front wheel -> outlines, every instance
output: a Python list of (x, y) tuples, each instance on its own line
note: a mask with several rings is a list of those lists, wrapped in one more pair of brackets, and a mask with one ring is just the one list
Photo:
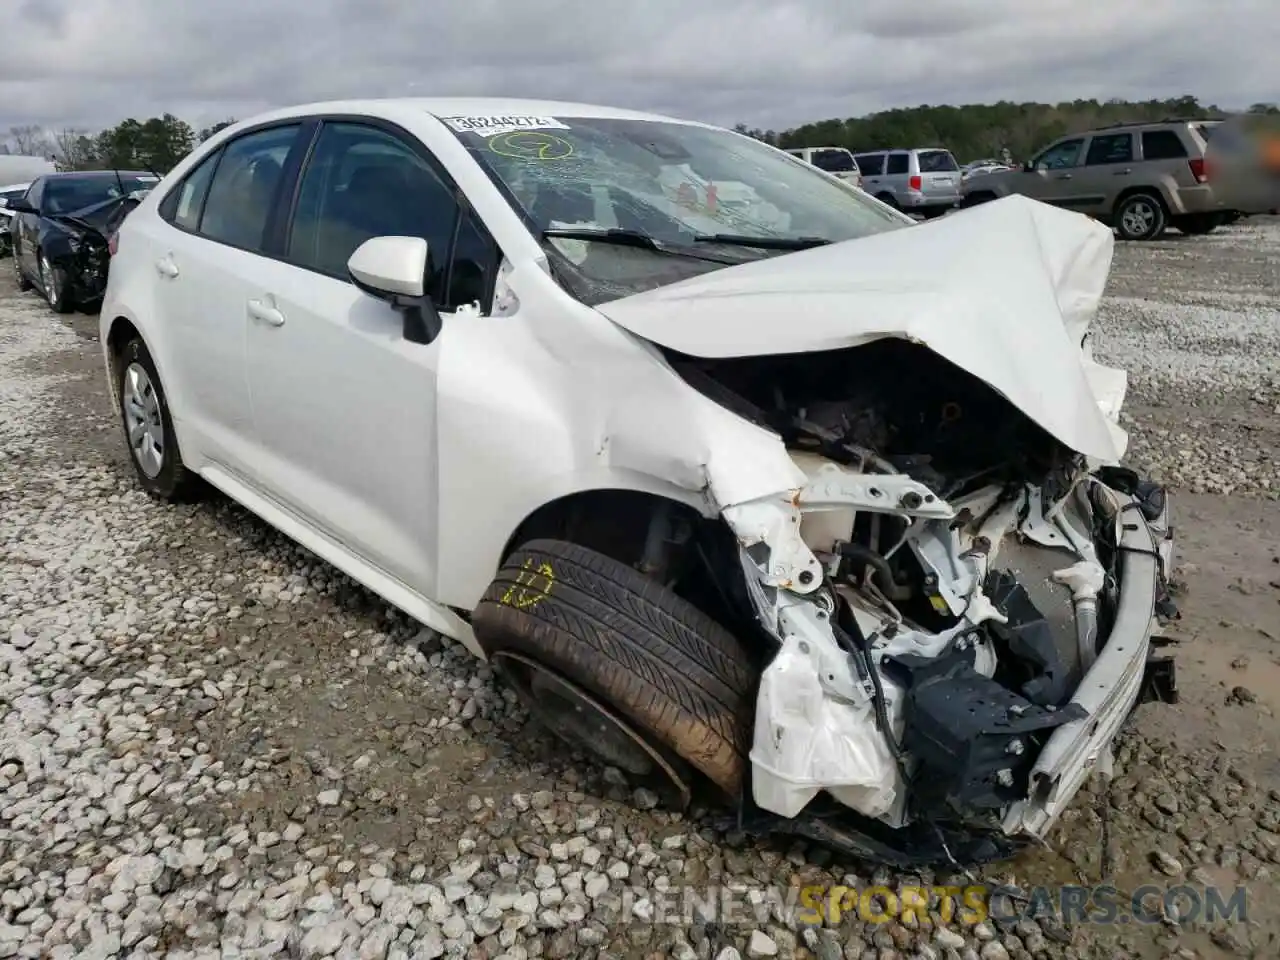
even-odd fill
[(690, 799), (686, 766), (704, 776), (731, 798), (737, 798), (745, 780), (759, 670), (746, 647), (723, 627), (662, 584), (605, 555), (568, 542), (543, 539), (525, 544), (506, 560), (474, 612), (472, 622), (480, 645), (532, 715), (565, 741), (638, 778), (664, 781), (675, 788), (683, 805)]
[(1114, 216), (1115, 228), (1122, 239), (1130, 241), (1147, 241), (1156, 239), (1164, 232), (1166, 225), (1166, 217), (1163, 204), (1158, 197), (1151, 194), (1141, 193), (1124, 198), (1117, 207)]
[(40, 286), (51, 309), (58, 313), (63, 314), (71, 312), (74, 307), (70, 294), (70, 283), (65, 270), (52, 264), (45, 252), (41, 251), (38, 256), (38, 268), (40, 276)]
[(135, 337), (124, 347), (118, 365), (117, 393), (119, 400), (123, 430), (136, 476), (141, 486), (153, 497), (173, 502), (184, 499), (194, 490), (196, 479), (183, 464), (167, 401), (154, 363), (141, 339)]

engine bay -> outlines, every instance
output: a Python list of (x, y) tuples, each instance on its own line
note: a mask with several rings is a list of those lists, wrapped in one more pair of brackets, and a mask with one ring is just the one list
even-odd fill
[[(1120, 529), (1135, 496), (1147, 523), (1161, 515), (1164, 491), (1117, 467), (1095, 470), (1026, 417), (995, 390), (923, 346), (887, 339), (835, 352), (704, 361), (669, 355), (673, 368), (695, 389), (743, 417), (778, 434), (811, 483), (795, 494), (800, 538), (823, 566), (822, 585), (802, 599), (782, 590), (756, 592), (756, 609), (777, 647), (762, 676), (752, 754), (754, 800), (763, 810), (791, 819), (828, 799), (893, 828), (929, 823), (937, 829), (996, 831), (1010, 809), (1036, 790), (1036, 761), (1054, 731), (1088, 715), (1072, 698), (1110, 636), (1121, 588)], [(772, 563), (764, 543), (743, 546), (760, 572)], [(860, 494), (840, 504), (822, 493), (836, 488)]]

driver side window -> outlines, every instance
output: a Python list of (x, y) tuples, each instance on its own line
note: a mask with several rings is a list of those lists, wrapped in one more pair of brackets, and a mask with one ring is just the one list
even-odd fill
[(347, 261), (362, 243), (377, 236), (422, 237), (428, 243), (428, 262), (424, 288), (439, 309), (447, 311), (477, 300), (484, 302), (489, 280), (496, 268), (495, 246), (475, 216), (460, 209), (452, 188), (420, 151), (389, 131), (361, 123), (326, 122), (301, 177), (297, 203), (289, 233), (286, 256), (290, 262), (340, 280), (348, 280)]
[(1084, 141), (1082, 137), (1058, 143), (1045, 150), (1037, 159), (1034, 165), (1035, 170), (1049, 170), (1069, 168), (1077, 165)]

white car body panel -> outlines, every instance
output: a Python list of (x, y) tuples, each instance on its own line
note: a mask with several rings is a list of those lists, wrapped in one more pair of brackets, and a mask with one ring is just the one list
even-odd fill
[[(801, 639), (820, 663), (835, 645), (806, 597), (822, 583), (822, 567), (812, 548), (814, 523), (875, 509), (944, 524), (953, 509), (920, 484), (910, 489), (931, 501), (915, 510), (877, 503), (877, 486), (914, 484), (903, 476), (871, 478), (791, 455), (780, 438), (699, 393), (676, 374), (655, 344), (703, 358), (833, 350), (891, 337), (920, 343), (988, 383), (1068, 447), (1100, 463), (1115, 463), (1126, 439), (1116, 422), (1125, 387), (1124, 373), (1095, 364), (1084, 342), (1110, 268), (1113, 234), (1084, 217), (1016, 196), (931, 223), (721, 270), (592, 308), (575, 300), (552, 279), (539, 241), (439, 117), (470, 115), (604, 116), (667, 120), (638, 113), (556, 103), (403, 100), (326, 103), (279, 111), (225, 129), (184, 160), (124, 221), (100, 318), (108, 372), (114, 322), (127, 319), (144, 338), (164, 385), (185, 464), (313, 551), (411, 615), (483, 655), (460, 612), (478, 604), (520, 523), (545, 504), (582, 491), (607, 489), (649, 492), (724, 518), (742, 545), (769, 544), (769, 570), (747, 571), (749, 585), (778, 587), (784, 600), (761, 613), (785, 651), (766, 674), (757, 720), (757, 800), (771, 810), (790, 810), (823, 788), (872, 816), (899, 817), (903, 798), (846, 660), (823, 676), (797, 659)], [(442, 333), (429, 345), (406, 342), (398, 313), (350, 284), (182, 232), (161, 219), (156, 208), (205, 155), (253, 124), (319, 114), (380, 117), (420, 140), (452, 176), (505, 255), (491, 313), (465, 307), (444, 316)], [(786, 716), (807, 711), (794, 727), (808, 742), (785, 756), (765, 743)], [(1040, 836), (1056, 816), (1030, 802), (1008, 822)], [(1070, 787), (1082, 760), (1045, 773)], [(1125, 689), (1113, 709), (1129, 708), (1137, 694)], [(810, 691), (806, 704), (785, 695), (788, 688)], [(1093, 668), (1117, 670), (1114, 655)], [(996, 616), (979, 605), (972, 618)]]
[(992, 386), (1071, 449), (1104, 462), (1116, 462), (1124, 452), (1081, 363), (1080, 346), (1099, 302), (1110, 267), (1114, 241), (1110, 230), (1080, 215), (1023, 198), (1010, 198), (909, 230), (894, 231), (707, 274), (599, 306), (600, 312), (637, 335), (694, 357), (723, 357), (834, 350), (892, 336), (921, 343)]

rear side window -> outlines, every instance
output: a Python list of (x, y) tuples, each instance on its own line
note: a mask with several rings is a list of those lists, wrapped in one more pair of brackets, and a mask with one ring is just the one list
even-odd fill
[(884, 173), (884, 156), (880, 154), (865, 154), (855, 156), (857, 165), (864, 175), (873, 176), (878, 176)]
[(1142, 132), (1142, 143), (1143, 159), (1148, 160), (1179, 159), (1187, 158), (1188, 153), (1180, 137), (1173, 130), (1152, 130)]
[(831, 172), (848, 172), (856, 169), (852, 155), (843, 150), (828, 149), (815, 151), (813, 157), (813, 164), (824, 171)]
[(1086, 155), (1086, 165), (1102, 165), (1131, 162), (1133, 158), (1133, 140), (1131, 132), (1105, 135), (1096, 135), (1092, 137)]
[(158, 211), (162, 218), (183, 230), (197, 232), (206, 196), (222, 151), (218, 150), (205, 159), (174, 189), (163, 199)]
[(909, 155), (905, 153), (895, 153), (888, 156), (886, 167), (886, 175), (906, 174), (909, 172)]
[(917, 157), (921, 173), (956, 172), (959, 168), (957, 162), (949, 151), (943, 150), (918, 151)]
[(200, 232), (203, 236), (247, 250), (257, 252), (263, 250), (265, 229), (281, 183), (284, 163), (297, 137), (301, 125), (290, 125), (249, 133), (227, 144), (213, 174), (199, 221)]

